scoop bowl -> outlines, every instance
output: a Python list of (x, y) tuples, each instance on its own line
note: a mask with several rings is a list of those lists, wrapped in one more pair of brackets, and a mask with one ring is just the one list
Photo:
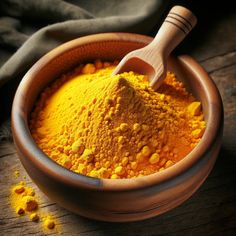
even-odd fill
[(170, 56), (167, 61), (167, 69), (174, 72), (178, 78), (184, 82), (189, 91), (193, 93), (195, 97), (201, 101), (206, 122), (206, 130), (199, 144), (182, 160), (164, 171), (147, 176), (131, 179), (100, 179), (84, 176), (70, 171), (54, 162), (41, 151), (33, 140), (29, 128), (29, 120), (30, 114), (40, 93), (54, 80), (64, 73), (73, 69), (76, 65), (99, 59), (106, 61), (120, 60), (129, 52), (142, 47), (151, 42), (152, 38), (142, 35), (123, 33), (107, 33), (88, 36), (73, 40), (54, 49), (40, 59), (26, 74), (18, 87), (14, 100), (12, 110), (12, 129), (15, 145), (20, 159), (24, 167), (34, 182), (49, 198), (68, 210), (89, 218), (106, 221), (114, 221), (118, 222), (142, 220), (161, 214), (179, 205), (189, 198), (202, 184), (212, 169), (219, 151), (222, 137), (223, 121), (223, 111), (222, 102), (218, 91), (213, 81), (199, 64), (190, 57), (185, 55), (177, 57)]

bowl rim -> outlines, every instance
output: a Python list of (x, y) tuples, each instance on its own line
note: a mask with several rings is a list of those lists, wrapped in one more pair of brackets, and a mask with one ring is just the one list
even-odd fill
[(71, 186), (89, 189), (107, 191), (125, 191), (138, 189), (157, 184), (164, 183), (182, 174), (192, 167), (208, 152), (208, 148), (213, 145), (217, 136), (217, 132), (221, 129), (223, 118), (223, 107), (221, 98), (218, 90), (214, 82), (203, 68), (191, 57), (187, 55), (182, 55), (177, 57), (195, 76), (199, 80), (206, 95), (209, 106), (209, 117), (205, 132), (200, 142), (190, 153), (177, 163), (161, 172), (157, 172), (147, 176), (129, 179), (101, 179), (85, 176), (71, 171), (61, 166), (52, 160), (37, 147), (31, 135), (27, 124), (27, 120), (23, 118), (21, 109), (24, 105), (25, 98), (21, 95), (26, 93), (30, 83), (32, 83), (34, 77), (41, 68), (58, 56), (81, 45), (109, 41), (125, 41), (145, 43), (149, 43), (153, 38), (144, 35), (129, 33), (103, 33), (86, 36), (72, 40), (57, 47), (46, 54), (37, 61), (25, 75), (19, 85), (15, 95), (12, 107), (12, 112), (11, 119), (13, 138), (17, 149), (21, 154), (20, 156), (23, 166), (24, 162), (21, 157), (22, 154), (31, 161), (43, 172), (51, 177)]

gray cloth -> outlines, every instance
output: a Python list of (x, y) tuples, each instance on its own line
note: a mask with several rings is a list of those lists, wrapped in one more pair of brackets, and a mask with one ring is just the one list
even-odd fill
[(145, 34), (150, 34), (155, 28), (163, 15), (169, 1), (163, 0), (102, 0), (98, 1), (92, 0), (69, 0), (65, 1), (59, 0), (1, 0), (0, 3), (0, 97), (0, 117), (9, 114), (13, 97), (18, 84), (29, 68), (42, 56), (50, 50), (67, 41), (83, 36), (96, 33), (117, 31), (126, 32), (133, 32)]

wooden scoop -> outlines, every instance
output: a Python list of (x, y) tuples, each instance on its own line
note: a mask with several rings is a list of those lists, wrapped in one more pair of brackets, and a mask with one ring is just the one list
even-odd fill
[(148, 75), (149, 77), (150, 85), (156, 90), (161, 84), (166, 75), (167, 59), (169, 55), (176, 46), (181, 42), (197, 23), (197, 19), (193, 13), (189, 10), (181, 6), (174, 6), (170, 11), (160, 28), (154, 39), (151, 43), (144, 47), (140, 49), (133, 51), (129, 53), (123, 58), (114, 71), (112, 75), (118, 74), (124, 72), (134, 71), (140, 74)]

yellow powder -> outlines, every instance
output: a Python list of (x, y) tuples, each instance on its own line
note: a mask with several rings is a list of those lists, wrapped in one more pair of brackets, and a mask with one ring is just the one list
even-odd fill
[(182, 82), (178, 81), (173, 73), (168, 72), (165, 81), (158, 91), (153, 91), (146, 76), (137, 74), (133, 72), (127, 72), (111, 77), (110, 75), (115, 67), (112, 63), (96, 60), (94, 64), (89, 63), (84, 66), (80, 65), (74, 72), (63, 76), (43, 91), (31, 116), (30, 127), (32, 135), (39, 147), (52, 159), (69, 170), (85, 175), (100, 178), (133, 178), (151, 174), (168, 168), (186, 156), (199, 142), (205, 130), (205, 124), (201, 108), (201, 103), (194, 98), (191, 94), (187, 92)]
[(15, 170), (14, 173), (15, 177), (19, 177), (20, 175), (19, 171), (17, 170)]
[(50, 217), (46, 217), (48, 218), (45, 218), (44, 223), (44, 227), (48, 229), (54, 229), (55, 228), (55, 224), (54, 220)]
[[(39, 222), (41, 218), (43, 224), (43, 229), (47, 229), (51, 230), (55, 228), (56, 224), (55, 221), (52, 216), (46, 215), (42, 212), (40, 212), (39, 205), (39, 200), (35, 195), (35, 191), (30, 187), (26, 186), (25, 182), (22, 181), (16, 185), (12, 187), (11, 191), (10, 198), (11, 205), (17, 214), (17, 215), (21, 216), (26, 215), (30, 218), (31, 221), (35, 222)], [(57, 230), (58, 232), (58, 228), (57, 226)]]
[(38, 200), (35, 196), (35, 193), (33, 189), (27, 186), (26, 186), (25, 182), (21, 181), (20, 183), (12, 187), (11, 191), (11, 195), (10, 195), (12, 207), (16, 210), (17, 214), (22, 215), (26, 213), (29, 214), (27, 213), (35, 212), (38, 208)]
[(37, 209), (38, 207), (38, 203), (36, 199), (32, 196), (23, 196), (22, 198), (22, 202), (25, 210), (31, 212)]
[(37, 213), (33, 213), (30, 215), (30, 219), (35, 222), (39, 220), (39, 215)]

